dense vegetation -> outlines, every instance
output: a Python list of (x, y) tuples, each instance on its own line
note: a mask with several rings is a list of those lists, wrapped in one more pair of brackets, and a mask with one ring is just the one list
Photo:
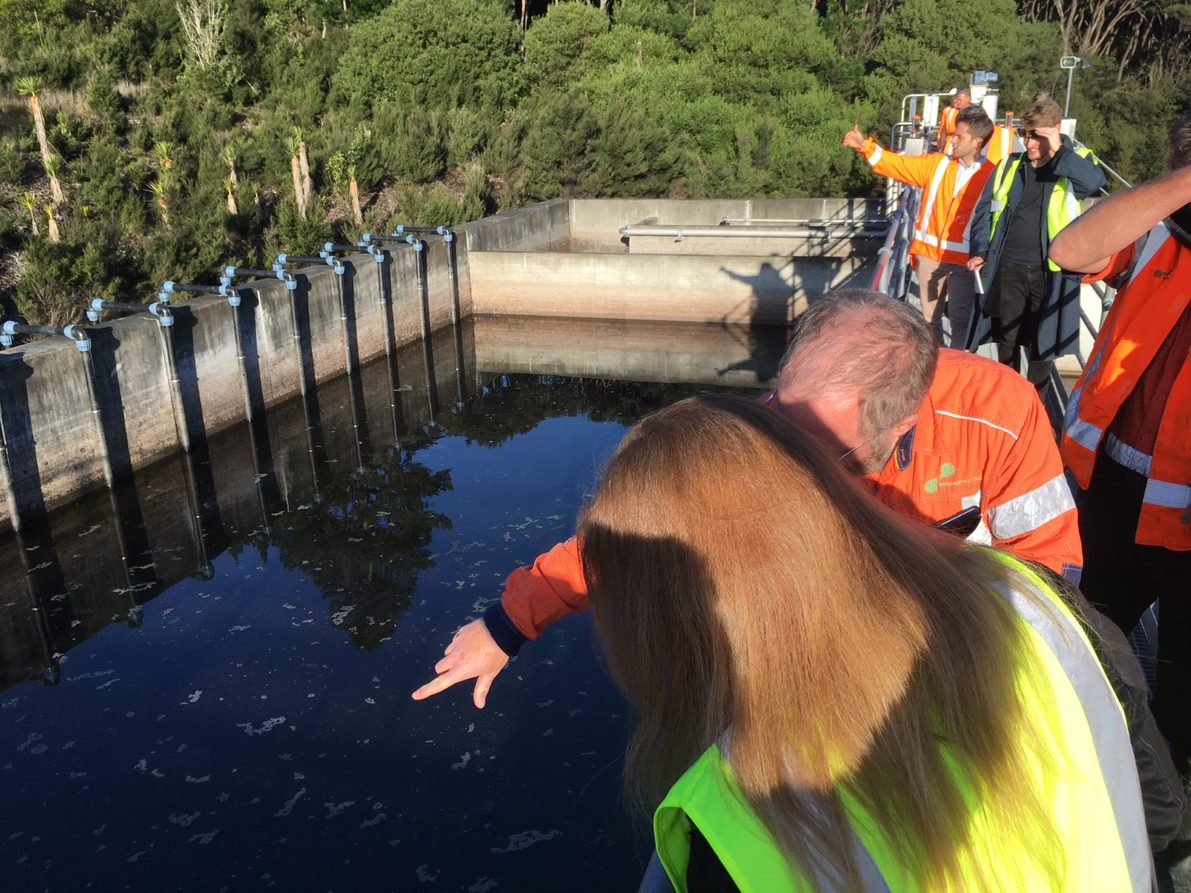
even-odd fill
[(839, 141), (852, 122), (881, 133), (897, 118), (902, 95), (963, 84), (975, 68), (1001, 71), (1001, 107), (1020, 109), (1043, 90), (1062, 98), (1067, 77), (1056, 65), (1061, 52), (1085, 55), (1094, 65), (1076, 73), (1072, 107), (1082, 138), (1128, 178), (1147, 178), (1162, 168), (1165, 126), (1188, 107), (1191, 84), (1191, 16), (1167, 0), (1091, 0), (1085, 3), (942, 0), (820, 0), (603, 0), (597, 3), (497, 0), (0, 0), (0, 310), (55, 325), (77, 316), (83, 298), (98, 295), (143, 300), (166, 278), (209, 281), (225, 262), (259, 266), (279, 250), (312, 251), (328, 237), (349, 238), (399, 222), (454, 223), (505, 207), (559, 195), (779, 196), (871, 194), (877, 183)]

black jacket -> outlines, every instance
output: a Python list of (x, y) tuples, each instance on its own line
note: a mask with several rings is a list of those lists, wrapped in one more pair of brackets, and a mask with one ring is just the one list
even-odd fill
[[(1048, 360), (1077, 351), (1080, 324), (1079, 307), (1080, 275), (1051, 272), (1044, 259), (1043, 263), (1047, 278), (1048, 293), (1043, 305), (1036, 339), (1029, 360)], [(970, 235), (970, 255), (985, 258), (985, 264), (981, 274), (986, 294), (990, 291), (996, 275), (1006, 234), (1022, 195), (1023, 183), (1022, 167), (1030, 162), (1023, 158), (1014, 178), (995, 237), (990, 240), (993, 192), (997, 174), (990, 178), (973, 213)], [(1076, 197), (1081, 200), (1100, 189), (1106, 181), (1104, 173), (1092, 156), (1086, 158), (1077, 154), (1070, 138), (1062, 136), (1062, 148), (1053, 161), (1055, 177), (1066, 178)], [(1043, 258), (1048, 257), (1050, 241), (1046, 221), (1046, 213), (1055, 185), (1050, 182), (1043, 187), (1040, 237)], [(991, 340), (991, 326), (982, 312), (976, 328), (976, 345)], [(999, 166), (1010, 166), (1025, 153), (1015, 153), (1002, 160)]]

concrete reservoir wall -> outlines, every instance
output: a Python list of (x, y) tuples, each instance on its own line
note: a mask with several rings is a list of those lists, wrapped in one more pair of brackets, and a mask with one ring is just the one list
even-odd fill
[[(847, 283), (863, 283), (880, 240), (856, 230), (882, 214), (879, 202), (836, 199), (778, 201), (554, 200), (457, 227), (454, 243), (429, 237), (424, 253), (394, 242), (380, 264), (366, 252), (346, 258), (342, 276), (325, 266), (302, 268), (293, 291), (277, 280), (256, 280), (243, 290), (239, 309), (218, 296), (178, 297), (169, 347), (156, 320), (141, 314), (90, 327), (90, 373), (83, 357), (66, 339), (51, 338), (0, 351), (0, 482), (0, 527), (35, 518), (106, 483), (105, 463), (116, 478), (180, 451), (186, 441), (216, 432), (299, 395), (309, 388), (472, 315), (786, 325), (804, 308), (807, 297)], [(765, 233), (777, 226), (797, 234), (784, 239)], [(713, 231), (676, 239), (673, 229)], [(171, 381), (170, 354), (178, 372)], [(92, 392), (100, 412), (90, 411)]]

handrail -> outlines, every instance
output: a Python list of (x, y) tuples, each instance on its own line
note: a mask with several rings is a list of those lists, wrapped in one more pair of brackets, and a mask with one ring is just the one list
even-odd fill
[(916, 210), (918, 191), (907, 186), (900, 193), (896, 210), (890, 219), (888, 232), (884, 243), (878, 254), (880, 260), (870, 284), (871, 288), (899, 300), (904, 300), (908, 285), (908, 253)]
[(892, 272), (890, 261), (895, 250), (901, 227), (901, 220), (904, 213), (905, 203), (904, 196), (899, 199), (897, 208), (889, 224), (886, 238), (878, 253), (878, 264), (870, 284), (870, 290), (884, 293), (887, 288)]
[[(1106, 171), (1119, 183), (1126, 188), (1133, 188), (1133, 184), (1128, 181), (1120, 174), (1097, 155), (1096, 160), (1097, 164)], [(1089, 148), (1079, 140), (1073, 139), (1072, 142), (1076, 148)], [(1105, 195), (1110, 195), (1109, 191), (1105, 188), (1101, 187), (1100, 192)]]

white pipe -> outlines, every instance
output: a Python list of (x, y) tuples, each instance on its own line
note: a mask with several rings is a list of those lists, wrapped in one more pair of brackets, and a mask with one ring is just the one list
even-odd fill
[(655, 226), (629, 226), (621, 227), (620, 232), (623, 236), (666, 236), (678, 239), (691, 237), (754, 238), (835, 238), (885, 239), (885, 231), (867, 230), (832, 235), (821, 230), (753, 228), (738, 228), (715, 226), (697, 226), (692, 228)]

